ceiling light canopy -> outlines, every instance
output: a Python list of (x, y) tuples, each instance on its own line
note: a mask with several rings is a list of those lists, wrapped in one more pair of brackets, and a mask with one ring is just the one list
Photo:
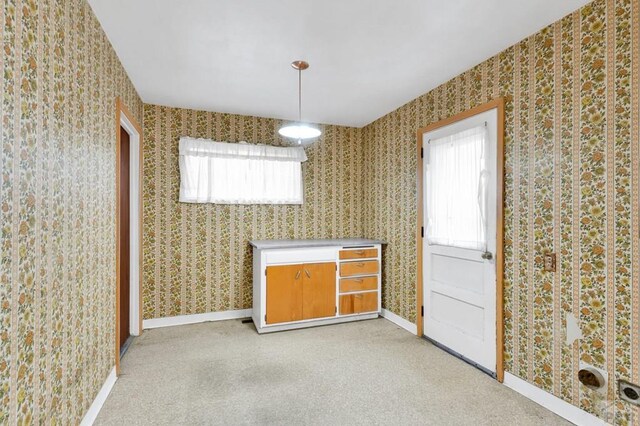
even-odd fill
[(302, 90), (301, 81), (301, 75), (302, 71), (307, 69), (309, 65), (306, 61), (298, 60), (291, 63), (291, 66), (298, 71), (298, 113), (299, 111), (298, 123), (290, 124), (286, 125), (279, 129), (279, 134), (288, 138), (297, 139), (298, 145), (302, 145), (304, 141), (315, 138), (321, 135), (321, 131), (318, 129), (308, 124), (302, 123), (301, 112), (301, 94)]

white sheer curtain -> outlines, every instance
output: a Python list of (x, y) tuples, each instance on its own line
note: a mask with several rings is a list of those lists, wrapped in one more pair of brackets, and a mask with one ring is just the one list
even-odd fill
[(426, 182), (427, 240), (429, 244), (442, 245), (481, 250), (486, 250), (486, 225), (487, 193), (486, 182), (489, 174), (485, 167), (484, 150), (487, 132), (484, 125), (429, 141), (427, 148)]
[(180, 138), (179, 161), (181, 182), (179, 201), (189, 203), (250, 204), (303, 204), (303, 192), (301, 162), (308, 160), (302, 147), (278, 147), (263, 145), (252, 145), (244, 142), (236, 143), (216, 142), (202, 139)]

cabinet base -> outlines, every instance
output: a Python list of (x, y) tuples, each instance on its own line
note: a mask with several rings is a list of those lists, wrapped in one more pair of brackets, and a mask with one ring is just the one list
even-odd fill
[(312, 327), (342, 323), (378, 318), (379, 314), (377, 311), (372, 313), (360, 314), (338, 317), (328, 318), (313, 320), (308, 320), (300, 322), (277, 324), (261, 327), (259, 325), (259, 321), (254, 317), (252, 318), (257, 331), (260, 334), (264, 334), (274, 332)]

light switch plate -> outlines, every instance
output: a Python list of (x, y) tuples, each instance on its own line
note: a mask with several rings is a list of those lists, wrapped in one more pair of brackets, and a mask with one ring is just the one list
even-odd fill
[(556, 272), (556, 254), (554, 253), (545, 253), (544, 258), (544, 270), (547, 272)]

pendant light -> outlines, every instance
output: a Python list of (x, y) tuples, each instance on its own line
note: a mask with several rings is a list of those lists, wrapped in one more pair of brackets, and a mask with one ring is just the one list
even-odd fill
[(299, 115), (297, 123), (286, 125), (279, 129), (279, 134), (285, 137), (293, 139), (297, 139), (297, 144), (302, 145), (304, 140), (315, 138), (321, 135), (321, 131), (318, 129), (302, 122), (301, 117), (301, 75), (302, 71), (307, 69), (309, 65), (306, 61), (298, 60), (291, 63), (291, 66), (298, 71), (298, 90), (299, 94), (298, 99), (298, 109)]

